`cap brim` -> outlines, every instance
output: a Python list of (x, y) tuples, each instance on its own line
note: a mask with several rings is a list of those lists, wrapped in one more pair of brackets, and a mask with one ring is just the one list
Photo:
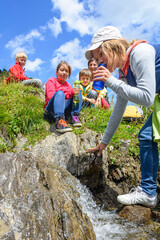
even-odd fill
[(102, 42), (98, 42), (94, 44), (92, 44), (90, 48), (85, 52), (85, 57), (88, 59), (86, 60), (91, 60), (93, 57), (92, 51), (98, 48), (103, 42), (102, 40)]

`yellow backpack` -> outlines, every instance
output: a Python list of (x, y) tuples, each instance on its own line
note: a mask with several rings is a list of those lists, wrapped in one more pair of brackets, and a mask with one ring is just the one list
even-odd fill
[(134, 121), (134, 120), (142, 118), (143, 115), (143, 111), (140, 107), (132, 105), (128, 105), (126, 108), (126, 109), (123, 116), (124, 119), (130, 121)]

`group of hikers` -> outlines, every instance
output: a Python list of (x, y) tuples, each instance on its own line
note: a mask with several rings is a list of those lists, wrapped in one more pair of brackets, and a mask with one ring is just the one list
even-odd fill
[[(90, 48), (86, 51), (85, 56), (88, 61), (88, 68), (80, 70), (79, 77), (81, 87), (71, 86), (66, 80), (71, 76), (71, 67), (67, 62), (61, 61), (58, 65), (56, 71), (56, 76), (49, 79), (46, 84), (45, 94), (44, 117), (51, 123), (56, 121), (56, 130), (61, 133), (73, 130), (68, 126), (67, 121), (75, 126), (81, 126), (79, 119), (80, 111), (82, 107), (100, 107), (109, 108), (109, 104), (105, 101), (106, 87), (112, 89), (117, 95), (116, 102), (103, 137), (100, 143), (95, 147), (88, 149), (88, 152), (97, 152), (98, 157), (102, 154), (103, 150), (108, 146), (121, 121), (128, 102), (129, 101), (142, 106), (149, 107), (154, 104), (154, 109), (146, 122), (140, 131), (138, 136), (139, 140), (141, 168), (142, 177), (140, 186), (133, 189), (127, 194), (119, 195), (116, 200), (125, 205), (140, 204), (149, 207), (155, 207), (157, 203), (157, 175), (159, 163), (158, 144), (160, 137), (160, 126), (158, 113), (160, 104), (160, 44), (154, 44), (148, 43), (144, 40), (132, 40), (130, 43), (122, 36), (120, 30), (113, 26), (105, 26), (96, 32), (92, 39)], [(8, 84), (11, 79), (20, 80), (24, 83), (28, 81), (34, 85), (40, 87), (44, 92), (43, 84), (35, 79), (27, 79), (23, 74), (23, 68), (26, 62), (27, 55), (17, 55), (16, 60), (16, 65), (10, 69), (10, 76), (7, 80)], [(105, 83), (104, 89), (100, 91), (95, 90), (93, 87), (93, 81), (101, 81)], [(73, 99), (75, 94), (80, 94), (80, 101), (74, 105)], [(119, 79), (113, 76), (112, 73), (117, 67), (119, 70)], [(98, 67), (99, 63), (104, 63), (107, 67), (102, 66)], [(15, 75), (15, 69), (20, 74)]]

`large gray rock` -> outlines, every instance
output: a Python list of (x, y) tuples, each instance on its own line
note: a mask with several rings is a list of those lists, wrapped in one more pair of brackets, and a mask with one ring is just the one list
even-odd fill
[[(107, 208), (120, 206), (117, 200), (117, 195), (128, 191), (130, 186), (132, 186), (130, 183), (130, 175), (135, 172), (135, 166), (132, 166), (132, 162), (128, 165), (129, 159), (126, 158), (125, 155), (129, 146), (129, 142), (122, 142), (121, 158), (117, 158), (114, 164), (110, 164), (111, 155), (114, 150), (113, 148), (111, 151), (106, 149), (103, 153), (101, 157), (97, 157), (97, 153), (89, 153), (86, 151), (90, 148), (95, 146), (99, 143), (102, 136), (86, 128), (86, 131), (80, 135), (76, 135), (72, 132), (70, 132), (60, 135), (54, 132), (49, 136), (43, 140), (33, 147), (32, 152), (37, 160), (42, 162), (53, 163), (65, 169), (71, 173), (71, 174), (80, 179), (81, 183), (87, 186), (91, 190), (94, 195), (96, 199), (98, 204), (102, 204)], [(136, 171), (136, 175), (131, 179), (135, 180), (139, 179)], [(140, 171), (139, 165), (137, 165), (138, 170)], [(118, 160), (122, 159), (123, 162)], [(130, 168), (130, 171), (127, 169)], [(124, 161), (126, 161), (124, 165)]]
[(140, 173), (140, 164), (138, 164), (126, 157), (128, 146), (129, 148), (129, 142), (122, 141), (121, 151), (120, 149), (121, 156), (116, 158), (114, 164), (111, 163), (112, 156), (112, 152), (114, 152), (114, 148), (106, 149), (103, 153), (101, 157), (97, 157), (97, 153), (89, 153), (86, 151), (90, 148), (95, 146), (99, 143), (102, 136), (86, 128), (86, 131), (80, 135), (76, 135), (72, 132), (70, 132), (60, 135), (54, 132), (49, 136), (43, 140), (33, 147), (32, 151), (37, 161), (40, 161), (49, 163), (53, 163), (65, 169), (71, 173), (71, 174), (80, 179), (80, 181), (90, 189), (94, 195), (98, 203), (103, 205), (107, 208), (120, 206), (117, 200), (117, 195), (128, 191), (133, 186), (132, 184), (137, 182), (140, 178), (138, 173)]
[[(88, 149), (95, 146), (99, 143), (100, 139), (102, 136), (92, 131), (87, 129), (87, 131), (80, 135), (76, 135), (72, 132), (69, 132), (62, 135), (58, 135), (54, 133), (41, 141), (37, 145), (33, 147), (32, 152), (37, 160), (40, 161), (55, 164), (65, 169), (71, 173), (71, 174), (80, 179), (81, 183), (85, 185), (94, 193), (105, 187), (107, 183), (108, 173), (108, 157), (107, 150), (103, 152), (103, 157), (97, 157), (97, 153), (88, 153)], [(110, 192), (110, 198), (103, 199), (107, 206), (108, 202), (111, 207), (117, 203), (115, 195), (116, 195), (114, 190)]]
[(1, 165), (0, 170), (0, 239), (11, 240), (19, 240), (23, 239), (34, 240), (40, 239), (47, 240), (61, 240), (65, 239), (78, 240), (82, 240), (95, 239), (95, 235), (89, 219), (82, 211), (81, 207), (77, 202), (79, 195), (76, 189), (76, 183), (75, 178), (62, 168), (36, 161), (30, 152), (23, 152), (17, 155), (12, 153), (0, 154), (0, 161)]
[[(55, 133), (47, 137), (32, 148), (32, 152), (36, 159), (39, 161), (50, 163), (53, 163), (67, 170), (72, 174), (78, 177), (83, 175), (84, 171), (90, 170), (90, 165), (97, 159), (96, 154), (91, 154), (87, 153), (88, 148), (92, 146), (96, 146), (99, 141), (100, 137), (94, 132), (87, 130), (88, 131), (80, 135), (75, 135), (72, 131), (59, 136)], [(108, 173), (107, 151), (105, 151), (102, 158), (100, 160), (103, 167), (103, 172), (104, 170), (107, 177)]]
[(97, 145), (102, 137), (102, 135), (96, 133), (88, 129), (82, 134), (76, 135), (72, 132), (63, 134), (58, 134), (54, 132), (43, 140), (42, 140), (32, 148), (32, 152), (35, 157), (37, 161), (51, 164), (55, 164), (63, 168), (71, 173), (71, 174), (80, 179), (81, 183), (87, 186), (92, 192), (98, 204), (103, 205), (107, 208), (118, 207), (121, 205), (117, 202), (117, 195), (125, 193), (128, 193), (131, 188), (140, 184), (141, 175), (140, 168), (140, 163), (139, 158), (135, 159), (131, 156), (128, 155), (128, 149), (131, 141), (123, 140), (122, 139), (120, 147), (118, 145), (118, 150), (110, 145), (103, 153), (102, 157), (97, 157), (97, 153), (88, 153), (87, 151), (88, 149)]

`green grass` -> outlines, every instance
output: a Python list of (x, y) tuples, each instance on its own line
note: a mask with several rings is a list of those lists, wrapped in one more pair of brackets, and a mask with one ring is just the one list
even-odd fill
[[(115, 150), (114, 149), (115, 154), (117, 153), (121, 144), (121, 140), (130, 140), (130, 145), (128, 154), (133, 156), (134, 157), (138, 157), (139, 155), (138, 135), (139, 131), (143, 125), (147, 118), (151, 113), (152, 112), (152, 108), (147, 109), (143, 109), (144, 113), (145, 117), (144, 117), (140, 120), (133, 121), (131, 122), (123, 120), (122, 121), (112, 139), (110, 143), (114, 148)], [(84, 117), (85, 121), (83, 125), (84, 126), (98, 133), (104, 133), (111, 114), (113, 109), (107, 110), (100, 109), (94, 108), (87, 109), (84, 109), (82, 115), (83, 113), (82, 120)]]
[(95, 108), (87, 108), (83, 110), (83, 116), (84, 126), (85, 126), (90, 129), (97, 132), (98, 133), (104, 133), (106, 126), (107, 123), (111, 114), (111, 111)]
[[(12, 151), (16, 144), (17, 138), (19, 135), (23, 136), (27, 138), (26, 149), (27, 149), (29, 145), (33, 145), (39, 140), (46, 137), (47, 135), (51, 134), (48, 129), (48, 124), (44, 121), (43, 116), (43, 101), (40, 97), (41, 92), (38, 88), (24, 86), (20, 83), (13, 83), (6, 85), (3, 80), (0, 73), (0, 152)], [(147, 109), (149, 110), (144, 109), (145, 117), (141, 120), (137, 121), (129, 122), (123, 120), (115, 134), (112, 139), (110, 144), (114, 147), (115, 154), (118, 151), (122, 140), (129, 140), (131, 141), (128, 154), (135, 157), (139, 156), (138, 137), (138, 133), (144, 122), (151, 113), (152, 109)], [(98, 133), (104, 133), (110, 116), (112, 112), (112, 109), (108, 110), (99, 109), (95, 108), (88, 108), (81, 111), (80, 119), (84, 126), (78, 128), (74, 128), (73, 131), (76, 134), (80, 134), (86, 131), (86, 128), (90, 129)], [(5, 72), (4, 74), (9, 74)]]
[(36, 88), (23, 86), (21, 83), (13, 83), (6, 85), (1, 82), (0, 85), (0, 130), (3, 134), (4, 138), (1, 137), (0, 142), (0, 152), (4, 152), (7, 150), (12, 150), (16, 143), (16, 139), (19, 133), (20, 134), (28, 139), (28, 145), (32, 145), (37, 141), (42, 138), (46, 137), (49, 133), (46, 128), (46, 123), (43, 119), (43, 100), (39, 96), (40, 90)]

